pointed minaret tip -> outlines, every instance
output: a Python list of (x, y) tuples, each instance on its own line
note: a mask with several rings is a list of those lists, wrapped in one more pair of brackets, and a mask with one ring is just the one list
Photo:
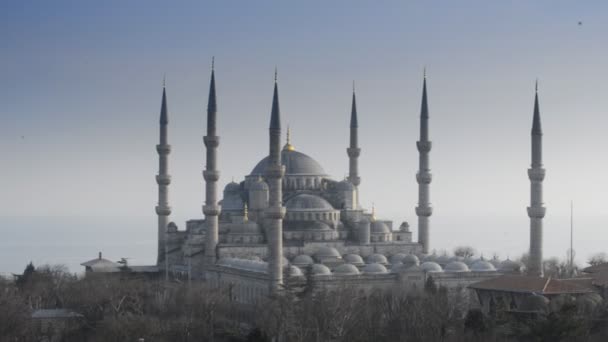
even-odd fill
[(542, 135), (542, 128), (541, 123), (539, 106), (538, 93), (538, 80), (536, 80), (535, 85), (535, 91), (534, 110), (533, 117), (532, 134), (535, 135)]
[(215, 58), (216, 57), (212, 56), (211, 69), (213, 72), (214, 70), (214, 62)]
[(278, 91), (277, 74), (277, 70), (275, 66), (275, 78), (273, 98), (272, 105), (271, 114), (270, 129), (276, 130), (280, 130), (281, 128), (280, 116), (279, 99)]
[(353, 128), (358, 128), (358, 123), (357, 110), (356, 103), (355, 84), (353, 80), (353, 90), (352, 97), (351, 114), (350, 127)]
[(278, 70), (276, 66), (275, 67), (274, 78), (274, 82), (277, 83), (278, 75)]
[(160, 123), (162, 125), (167, 125), (168, 123), (168, 114), (167, 103), (166, 94), (165, 81), (163, 77), (163, 85), (162, 100), (161, 104)]

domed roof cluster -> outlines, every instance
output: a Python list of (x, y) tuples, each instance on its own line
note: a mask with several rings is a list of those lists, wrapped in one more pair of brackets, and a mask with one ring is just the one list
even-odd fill
[(389, 264), (387, 259), (384, 255), (380, 254), (371, 254), (371, 255), (367, 257), (367, 262), (371, 264), (374, 263), (385, 265)]
[(420, 266), (420, 267), (422, 271), (430, 273), (435, 272), (443, 272), (443, 270), (439, 264), (435, 262), (431, 261), (424, 261)]
[(496, 270), (493, 264), (488, 261), (482, 259), (473, 263), (470, 267), (471, 271), (476, 272), (487, 272), (496, 271)]
[(388, 226), (384, 222), (375, 220), (376, 221), (371, 222), (370, 227), (370, 232), (373, 234), (388, 234), (391, 232)]
[[(305, 175), (326, 176), (325, 172), (319, 163), (305, 154), (293, 150), (283, 149), (281, 153), (281, 161), (285, 168), (285, 175)], [(255, 166), (250, 175), (263, 175), (268, 165), (269, 161), (268, 157), (265, 157)]]
[(333, 273), (335, 274), (344, 275), (353, 275), (360, 274), (359, 270), (355, 265), (347, 263), (345, 263), (335, 268)]
[(358, 266), (364, 265), (365, 264), (362, 257), (360, 255), (356, 254), (347, 254), (343, 256), (343, 258), (344, 262), (352, 264)]
[(445, 266), (444, 271), (447, 272), (469, 272), (470, 270), (468, 266), (463, 262), (459, 261), (451, 261)]
[(362, 268), (363, 273), (372, 274), (381, 274), (388, 273), (388, 272), (385, 266), (381, 264), (377, 263), (371, 263), (366, 265)]
[(302, 255), (299, 255), (294, 258), (293, 259), (291, 263), (296, 266), (307, 266), (315, 263), (311, 256), (304, 254), (300, 254)]
[(334, 210), (330, 203), (322, 197), (309, 194), (299, 194), (289, 199), (285, 204), (285, 206), (289, 211), (298, 210)]

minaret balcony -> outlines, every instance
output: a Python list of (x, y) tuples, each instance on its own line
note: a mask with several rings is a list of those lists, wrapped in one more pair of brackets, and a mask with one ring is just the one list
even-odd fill
[(546, 208), (541, 206), (534, 206), (530, 207), (527, 207), (528, 216), (531, 218), (539, 218), (539, 219), (544, 217), (546, 212)]
[(419, 185), (420, 184), (430, 184), (432, 180), (432, 174), (428, 172), (422, 171), (424, 172), (418, 172), (416, 175), (416, 179)]
[(219, 145), (219, 137), (217, 136), (204, 136), (203, 139), (204, 143), (207, 148), (217, 148)]
[(347, 149), (347, 153), (350, 158), (358, 158), (360, 155), (361, 149), (359, 148), (354, 147), (350, 147), (348, 148)]
[(171, 182), (171, 176), (169, 175), (157, 175), (156, 177), (156, 181), (158, 185), (169, 185)]
[(529, 169), (528, 170), (528, 175), (530, 180), (533, 181), (543, 181), (545, 177), (545, 169), (543, 168), (531, 168)]
[(221, 206), (217, 205), (203, 205), (202, 209), (204, 214), (210, 216), (218, 216), (221, 212)]
[(418, 151), (422, 153), (429, 153), (432, 147), (432, 142), (430, 141), (417, 141), (416, 143)]
[(210, 182), (214, 182), (218, 181), (220, 176), (220, 172), (217, 170), (204, 170), (203, 173), (203, 177), (205, 180), (206, 181)]
[(169, 216), (171, 213), (171, 207), (169, 206), (162, 206), (160, 205), (155, 207), (155, 212), (156, 210), (157, 215), (164, 216)]
[(429, 205), (427, 206), (417, 206), (415, 210), (416, 211), (416, 215), (419, 216), (427, 217), (431, 216), (433, 212), (433, 208)]
[(160, 145), (156, 145), (156, 149), (159, 155), (160, 154), (169, 154), (171, 151), (171, 145), (165, 144), (158, 144)]

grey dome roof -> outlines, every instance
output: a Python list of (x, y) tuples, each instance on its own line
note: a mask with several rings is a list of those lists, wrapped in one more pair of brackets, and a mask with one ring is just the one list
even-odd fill
[(375, 274), (388, 273), (386, 267), (381, 264), (377, 263), (372, 263), (364, 266), (362, 270), (363, 273), (371, 274)]
[(321, 197), (309, 194), (299, 194), (289, 199), (285, 204), (285, 206), (289, 211), (300, 210), (335, 210), (328, 201)]
[(521, 263), (508, 259), (507, 259), (500, 264), (498, 270), (501, 272), (519, 272), (522, 270), (523, 266)]
[(374, 263), (385, 264), (385, 265), (388, 264), (387, 258), (384, 255), (380, 254), (371, 254), (371, 255), (367, 257), (367, 262), (370, 264)]
[(436, 258), (437, 260), (437, 256), (434, 252), (433, 254), (425, 254), (421, 255), (420, 260), (421, 262), (425, 262), (430, 261), (435, 262)]
[(348, 275), (353, 275), (360, 274), (360, 273), (357, 267), (352, 264), (348, 263), (346, 263), (339, 266), (333, 270), (334, 275), (335, 274)]
[(440, 256), (434, 261), (436, 262), (440, 264), (440, 265), (444, 265), (450, 262), (450, 257), (446, 254), (444, 254)]
[(293, 259), (291, 263), (294, 265), (299, 266), (305, 266), (313, 264), (314, 262), (311, 256), (304, 254), (300, 254), (302, 255), (299, 255), (294, 258)]
[(297, 277), (304, 276), (303, 271), (302, 273), (301, 269), (296, 266), (292, 265), (288, 265), (290, 266), (287, 266), (290, 278), (291, 277)]
[(443, 272), (443, 271), (440, 265), (435, 262), (431, 261), (426, 261), (420, 265), (421, 270), (425, 271), (426, 272)]
[(354, 185), (350, 182), (346, 180), (344, 180), (337, 183), (337, 190), (342, 191), (350, 191), (354, 190)]
[(447, 264), (444, 269), (445, 272), (469, 272), (470, 270), (468, 266), (463, 262), (459, 261), (452, 261)]
[(402, 261), (403, 264), (407, 266), (412, 266), (416, 265), (416, 266), (420, 264), (418, 257), (412, 254), (408, 254)]
[(380, 221), (372, 221), (371, 224), (370, 229), (371, 233), (382, 234), (386, 234), (390, 233), (390, 229), (389, 228), (384, 222)]
[(330, 258), (341, 259), (341, 255), (340, 254), (335, 248), (327, 246), (321, 246), (314, 254), (315, 258), (319, 259), (322, 258)]
[(405, 269), (405, 265), (401, 262), (400, 261), (398, 262), (391, 263), (390, 271), (394, 273), (397, 273)]
[(390, 260), (391, 264), (400, 263), (407, 257), (407, 254), (403, 253), (396, 253), (390, 257)]
[(269, 189), (268, 185), (267, 184), (262, 178), (258, 178), (258, 179), (251, 183), (250, 188), (248, 188), (252, 191), (268, 191)]
[(232, 181), (225, 186), (224, 191), (227, 192), (239, 192), (240, 190), (240, 185), (237, 183), (233, 181)]
[(489, 262), (485, 260), (479, 260), (475, 262), (470, 266), (471, 271), (478, 272), (496, 271), (495, 267)]
[(343, 260), (347, 263), (348, 263), (355, 265), (363, 265), (364, 263), (363, 259), (360, 255), (354, 254), (347, 254), (343, 256)]
[[(310, 157), (300, 152), (287, 150), (283, 149), (281, 153), (281, 161), (285, 168), (285, 175), (314, 175), (325, 176), (326, 174), (320, 164)], [(251, 173), (251, 175), (263, 175), (269, 163), (268, 157), (264, 157), (254, 168)]]
[(331, 275), (331, 273), (330, 269), (326, 266), (322, 264), (313, 264), (311, 270), (312, 274), (315, 275)]
[(449, 261), (451, 262), (454, 261), (459, 261), (464, 262), (464, 258), (460, 256), (455, 256), (457, 255), (450, 257)]

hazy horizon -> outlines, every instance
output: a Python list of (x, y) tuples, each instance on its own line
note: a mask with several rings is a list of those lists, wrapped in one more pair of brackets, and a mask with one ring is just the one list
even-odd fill
[[(172, 219), (183, 229), (188, 218), (202, 218), (205, 114), (211, 59), (215, 55), (218, 107), (220, 191), (233, 177), (240, 182), (267, 153), (269, 120), (274, 67), (278, 67), (283, 129), (289, 124), (295, 149), (314, 157), (334, 179), (342, 179), (348, 170), (347, 146), (352, 80), (356, 81), (359, 121), (361, 204), (368, 209), (375, 202), (378, 217), (408, 222), (416, 233), (416, 217), (418, 152), (415, 147), (418, 131), (423, 67), (427, 67), (432, 150), (430, 155), (432, 174), (431, 201), (435, 209), (431, 221), (431, 249), (449, 249), (453, 242), (447, 236), (484, 243), (476, 233), (488, 231), (487, 246), (473, 246), (480, 250), (503, 248), (497, 237), (507, 238), (510, 246), (521, 246), (517, 256), (528, 247), (528, 222), (530, 139), (535, 79), (539, 79), (540, 108), (544, 133), (545, 201), (545, 255), (565, 256), (554, 251), (568, 246), (570, 201), (574, 200), (576, 223), (575, 247), (582, 261), (608, 238), (602, 224), (607, 220), (608, 180), (605, 175), (608, 164), (603, 147), (607, 146), (608, 106), (605, 63), (608, 2), (545, 1), (504, 3), (479, 1), (447, 2), (381, 2), (349, 1), (290, 3), (267, 1), (235, 3), (191, 1), (172, 6), (159, 1), (85, 3), (76, 1), (32, 2), (7, 1), (0, 4), (0, 37), (3, 41), (0, 90), (0, 150), (4, 165), (0, 174), (6, 181), (0, 203), (0, 217), (120, 217), (150, 220), (149, 236), (155, 236), (158, 159), (156, 149), (163, 74), (167, 79), (169, 126)], [(449, 221), (458, 222), (459, 234), (450, 236)], [(468, 218), (480, 218), (475, 227), (463, 227)], [(512, 228), (499, 222), (504, 218), (514, 219)]]

